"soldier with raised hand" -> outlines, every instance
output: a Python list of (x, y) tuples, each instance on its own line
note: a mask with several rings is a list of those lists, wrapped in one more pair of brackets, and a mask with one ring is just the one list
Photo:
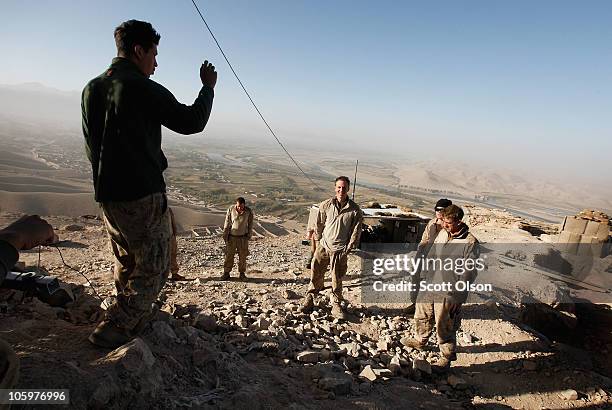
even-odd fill
[(199, 74), (202, 86), (192, 106), (179, 103), (169, 90), (149, 78), (155, 72), (160, 36), (148, 21), (129, 20), (118, 26), (114, 32), (117, 54), (108, 69), (85, 85), (82, 95), (82, 123), (87, 155), (92, 165), (92, 174), (96, 201), (100, 203), (115, 260), (114, 278), (117, 290), (117, 298), (107, 310), (105, 318), (88, 338), (95, 345), (111, 348), (118, 347), (135, 337), (151, 319), (152, 306), (164, 284), (170, 269), (171, 225), (163, 173), (168, 166), (167, 160), (161, 148), (162, 125), (180, 134), (193, 134), (203, 131), (211, 113), (217, 74), (213, 65), (206, 61), (200, 66)]

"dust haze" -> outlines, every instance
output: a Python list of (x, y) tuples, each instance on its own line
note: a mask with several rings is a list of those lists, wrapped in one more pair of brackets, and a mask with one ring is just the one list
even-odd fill
[[(297, 170), (275, 142), (263, 132), (255, 135), (247, 129), (233, 129), (231, 124), (213, 119), (204, 134), (186, 137), (164, 130), (164, 149), (171, 162), (165, 176), (172, 191), (208, 206), (225, 206), (234, 196), (246, 193), (266, 211), (286, 217), (303, 217), (303, 207), (328, 196), (332, 179), (339, 174), (354, 176), (355, 159), (359, 159), (357, 201), (366, 201), (383, 196), (415, 209), (428, 210), (432, 202), (443, 196), (465, 203), (476, 202), (557, 223), (562, 216), (586, 208), (612, 210), (612, 184), (604, 183), (610, 173), (594, 172), (580, 165), (574, 173), (571, 163), (564, 163), (565, 176), (554, 170), (558, 164), (552, 151), (526, 153), (525, 157), (540, 158), (539, 170), (519, 165), (521, 160), (505, 162), (502, 155), (497, 158), (479, 152), (487, 146), (466, 148), (465, 152), (427, 149), (432, 143), (425, 138), (407, 137), (403, 143), (387, 142), (375, 136), (370, 137), (346, 135), (331, 138), (306, 132), (280, 136), (306, 172), (323, 191), (319, 190)], [(0, 197), (3, 209), (9, 211), (75, 215), (95, 211), (91, 189), (89, 165), (85, 157), (80, 126), (80, 93), (57, 90), (36, 83), (0, 87), (0, 139), (3, 149), (0, 159)], [(593, 169), (600, 169), (607, 164), (593, 164)], [(593, 151), (589, 146), (577, 155)]]

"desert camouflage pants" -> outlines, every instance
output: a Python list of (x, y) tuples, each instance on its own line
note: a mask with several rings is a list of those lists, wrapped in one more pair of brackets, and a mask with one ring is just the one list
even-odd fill
[(347, 271), (347, 256), (341, 252), (330, 252), (319, 244), (316, 249), (311, 264), (311, 279), (308, 291), (310, 293), (316, 293), (324, 288), (324, 275), (329, 265), (331, 273), (332, 283), (332, 291), (330, 296), (330, 300), (335, 303), (339, 303), (343, 299), (342, 292), (342, 280)]
[(171, 222), (165, 194), (155, 193), (135, 201), (121, 202), (108, 202), (102, 204), (105, 225), (115, 259), (114, 279), (117, 290), (117, 299), (107, 310), (107, 319), (111, 320), (116, 326), (132, 330), (150, 314), (152, 305), (165, 283), (170, 267)]
[(456, 347), (456, 333), (461, 324), (460, 304), (451, 304), (445, 299), (439, 302), (416, 303), (414, 316), (416, 331), (416, 338), (424, 345), (431, 334), (435, 323), (438, 344), (442, 355), (449, 358), (454, 355)]
[(246, 273), (246, 262), (248, 254), (248, 241), (247, 237), (238, 237), (230, 235), (226, 244), (225, 260), (224, 265), (224, 273), (228, 273), (232, 270), (234, 263), (234, 258), (236, 253), (238, 253), (239, 259), (238, 265), (238, 269), (240, 273)]

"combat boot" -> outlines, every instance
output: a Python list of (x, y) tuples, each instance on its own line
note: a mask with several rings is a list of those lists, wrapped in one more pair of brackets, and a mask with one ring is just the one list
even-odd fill
[(113, 322), (103, 319), (89, 336), (88, 339), (94, 345), (107, 348), (116, 348), (123, 345), (133, 339), (127, 330), (117, 327)]
[(421, 351), (425, 349), (425, 343), (424, 343), (419, 340), (413, 338), (407, 337), (405, 337), (400, 339), (400, 343), (405, 346), (408, 347)]
[(229, 272), (224, 272), (222, 276), (221, 275), (220, 280), (225, 281), (226, 281), (230, 280), (230, 276)]
[(441, 356), (440, 358), (431, 364), (432, 370), (433, 372), (438, 373), (444, 373), (448, 371), (450, 369), (453, 358), (444, 356)]
[(170, 281), (187, 281), (188, 279), (184, 276), (180, 274), (177, 272), (173, 272), (169, 278), (167, 279)]
[(314, 309), (314, 298), (312, 293), (308, 293), (298, 310), (299, 312), (308, 314), (312, 312)]
[(239, 275), (239, 280), (246, 280), (247, 278), (245, 272), (240, 272)]
[(416, 309), (416, 305), (413, 303), (412, 303), (405, 309), (404, 313), (410, 315), (414, 315)]
[(340, 320), (345, 320), (347, 319), (347, 315), (344, 309), (341, 304), (337, 302), (333, 302), (332, 305), (331, 313), (332, 317), (333, 317)]

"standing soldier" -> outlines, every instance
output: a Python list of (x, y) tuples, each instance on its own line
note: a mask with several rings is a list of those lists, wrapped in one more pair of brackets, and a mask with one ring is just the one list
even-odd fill
[(319, 206), (315, 231), (316, 247), (312, 261), (311, 278), (308, 293), (300, 309), (304, 314), (312, 311), (314, 307), (314, 294), (324, 289), (324, 274), (328, 266), (330, 266), (332, 281), (331, 303), (333, 316), (340, 319), (346, 319), (346, 314), (341, 304), (342, 298), (342, 279), (347, 270), (348, 253), (357, 246), (361, 235), (363, 214), (358, 205), (347, 196), (350, 189), (350, 179), (345, 176), (339, 176), (335, 181), (335, 197), (322, 202)]
[(156, 58), (160, 36), (149, 22), (129, 20), (116, 27), (114, 34), (118, 54), (109, 68), (86, 85), (82, 94), (82, 123), (87, 155), (92, 165), (95, 200), (101, 204), (104, 222), (115, 258), (114, 274), (117, 291), (116, 301), (108, 307), (105, 317), (88, 338), (93, 344), (104, 347), (114, 348), (124, 344), (137, 335), (150, 320), (153, 304), (164, 284), (170, 269), (171, 224), (163, 172), (169, 164), (161, 148), (162, 125), (180, 134), (194, 134), (203, 131), (211, 112), (217, 75), (213, 66), (206, 61), (200, 67), (199, 74), (202, 86), (193, 104), (189, 106), (179, 103), (170, 91), (150, 78), (157, 66)]
[(454, 287), (458, 280), (471, 282), (475, 277), (476, 271), (472, 261), (472, 270), (467, 269), (469, 259), (475, 261), (479, 256), (479, 242), (469, 231), (468, 227), (462, 220), (464, 213), (462, 209), (455, 205), (450, 205), (442, 210), (443, 229), (437, 235), (427, 257), (446, 261), (450, 258), (457, 261), (461, 259), (462, 264), (453, 264), (457, 266), (466, 266), (465, 271), (460, 274), (453, 271), (442, 269), (424, 272), (424, 279), (429, 283), (452, 283), (452, 290), (431, 293), (421, 292), (417, 300), (414, 318), (415, 322), (416, 338), (404, 338), (400, 340), (403, 345), (419, 350), (424, 348), (435, 324), (438, 344), (440, 349), (441, 357), (434, 365), (434, 369), (438, 371), (445, 371), (450, 367), (451, 361), (456, 360), (456, 334), (461, 322), (461, 307), (467, 298), (467, 291), (458, 291)]
[[(442, 198), (437, 201), (434, 207), (435, 216), (427, 224), (417, 248), (416, 258), (426, 257), (434, 241), (441, 230), (443, 230), (443, 226), (442, 211), (448, 206), (452, 205), (452, 201), (448, 199)], [(412, 303), (408, 308), (406, 312), (409, 313), (414, 313), (415, 309), (415, 305), (414, 304), (418, 295), (418, 285), (420, 281), (420, 268), (411, 278), (412, 283), (416, 284), (416, 290), (410, 292), (410, 298)]]
[(231, 271), (233, 267), (235, 253), (238, 252), (239, 258), (238, 268), (239, 272), (239, 279), (246, 279), (246, 260), (248, 253), (248, 241), (252, 238), (253, 224), (253, 213), (251, 209), (246, 206), (244, 197), (237, 197), (235, 205), (229, 206), (226, 216), (223, 237), (226, 244), (226, 250), (224, 268), (224, 272), (221, 278), (223, 280), (229, 280)]

